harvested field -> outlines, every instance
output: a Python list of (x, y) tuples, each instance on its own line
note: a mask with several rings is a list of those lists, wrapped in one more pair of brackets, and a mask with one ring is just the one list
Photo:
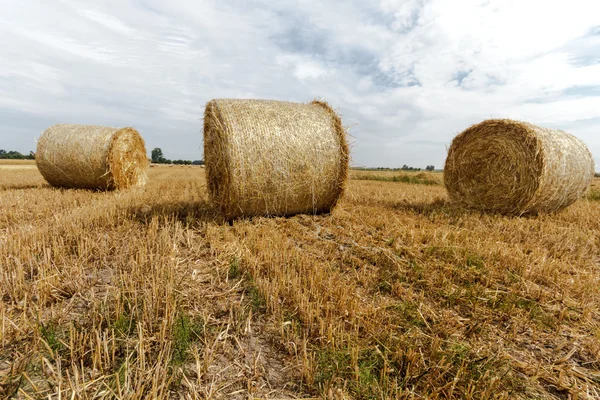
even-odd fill
[(0, 159), (0, 166), (18, 165), (23, 166), (27, 165), (31, 166), (31, 165), (35, 166), (35, 161), (33, 160), (10, 159), (9, 159)]
[(9, 170), (29, 170), (36, 169), (36, 166), (34, 165), (0, 165), (0, 169)]
[(438, 184), (410, 183), (381, 178), (416, 174), (351, 171), (347, 191), (331, 215), (241, 219), (228, 223), (210, 206), (202, 167), (151, 167), (147, 186), (119, 192), (53, 189), (36, 171), (0, 168), (0, 366), (0, 397), (39, 398), (205, 399), (358, 398), (443, 399), (596, 399), (600, 397), (600, 200), (593, 196), (600, 180), (594, 180), (592, 193), (560, 213), (519, 218), (466, 211), (449, 203), (440, 173), (422, 175)]
[(0, 169), (7, 170), (12, 170), (19, 169), (26, 170), (37, 169), (36, 164), (35, 166), (35, 161), (31, 160), (0, 160)]

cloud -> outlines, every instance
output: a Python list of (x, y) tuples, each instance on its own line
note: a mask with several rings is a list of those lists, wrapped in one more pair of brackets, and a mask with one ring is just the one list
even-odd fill
[(88, 10), (84, 9), (78, 11), (80, 15), (87, 18), (92, 21), (97, 23), (107, 29), (121, 34), (128, 35), (134, 33), (133, 29), (132, 29), (116, 17), (109, 15), (93, 10)]
[(276, 58), (276, 63), (281, 66), (291, 68), (295, 77), (301, 81), (320, 78), (330, 74), (327, 68), (323, 64), (308, 57), (297, 55), (278, 55)]
[(600, 105), (600, 25), (597, 20), (600, 4), (592, 0), (563, 2), (500, 0), (383, 0), (376, 2), (334, 0), (319, 4), (306, 0), (290, 3), (261, 0), (223, 2), (184, 0), (110, 0), (92, 3), (81, 0), (70, 0), (56, 3), (31, 0), (0, 4), (0, 111), (0, 146), (25, 152), (35, 148), (35, 138), (52, 123), (69, 122), (137, 127), (144, 135), (149, 149), (160, 146), (169, 158), (201, 158), (201, 119), (205, 103), (213, 98), (239, 97), (305, 101), (323, 97), (340, 111), (353, 139), (352, 156), (354, 164), (371, 166), (442, 165), (447, 145), (455, 134), (488, 117), (511, 117), (570, 131), (585, 140), (595, 154), (600, 154), (598, 109)]

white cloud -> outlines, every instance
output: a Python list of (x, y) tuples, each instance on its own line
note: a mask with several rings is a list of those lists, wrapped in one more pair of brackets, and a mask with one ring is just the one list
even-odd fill
[(79, 14), (99, 24), (108, 29), (120, 34), (130, 35), (134, 33), (133, 29), (132, 29), (117, 18), (113, 16), (102, 13), (94, 10), (87, 9), (79, 10)]
[(293, 71), (294, 76), (301, 81), (320, 78), (329, 74), (328, 69), (320, 63), (308, 57), (297, 55), (277, 55), (276, 60), (277, 64), (284, 67), (289, 68)]
[(213, 97), (251, 97), (303, 101), (322, 96), (340, 111), (353, 136), (353, 160), (360, 165), (441, 165), (445, 156), (445, 144), (468, 125), (490, 117), (512, 117), (571, 131), (589, 143), (593, 152), (600, 155), (600, 139), (596, 139), (600, 123), (600, 95), (600, 3), (594, 0), (555, 2), (536, 0), (384, 0), (373, 2), (332, 0), (320, 4), (307, 0), (292, 3), (261, 0), (228, 2), (184, 0), (108, 0), (101, 2), (26, 0), (0, 3), (0, 116), (4, 119), (0, 134), (0, 147), (29, 151), (36, 145), (32, 140), (51, 122), (72, 122), (138, 126), (150, 147), (160, 146), (170, 158), (200, 158), (201, 120), (204, 104)]

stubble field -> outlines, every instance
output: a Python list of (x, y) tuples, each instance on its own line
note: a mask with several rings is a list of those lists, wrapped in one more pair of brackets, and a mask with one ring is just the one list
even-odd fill
[(300, 215), (288, 218), (254, 218), (225, 223), (208, 204), (202, 167), (152, 167), (146, 188), (110, 193), (55, 189), (45, 184), (32, 162), (0, 163), (0, 397), (86, 399), (322, 398), (401, 399), (600, 399), (600, 203), (597, 191), (558, 214), (516, 218), (465, 211), (448, 203), (441, 174), (352, 171), (346, 195), (331, 215)]

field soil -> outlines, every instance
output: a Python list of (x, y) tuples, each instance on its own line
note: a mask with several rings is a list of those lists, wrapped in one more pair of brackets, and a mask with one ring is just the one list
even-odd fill
[(194, 166), (158, 166), (151, 168), (148, 186), (120, 192), (55, 189), (46, 184), (32, 162), (0, 163), (0, 398), (45, 399), (281, 399), (285, 398), (388, 399), (600, 399), (600, 182), (596, 180), (589, 195), (561, 213), (518, 218), (468, 211), (449, 203), (440, 173), (352, 171), (345, 196), (331, 215), (299, 215), (287, 218), (254, 218), (225, 222), (209, 204), (203, 168)]

